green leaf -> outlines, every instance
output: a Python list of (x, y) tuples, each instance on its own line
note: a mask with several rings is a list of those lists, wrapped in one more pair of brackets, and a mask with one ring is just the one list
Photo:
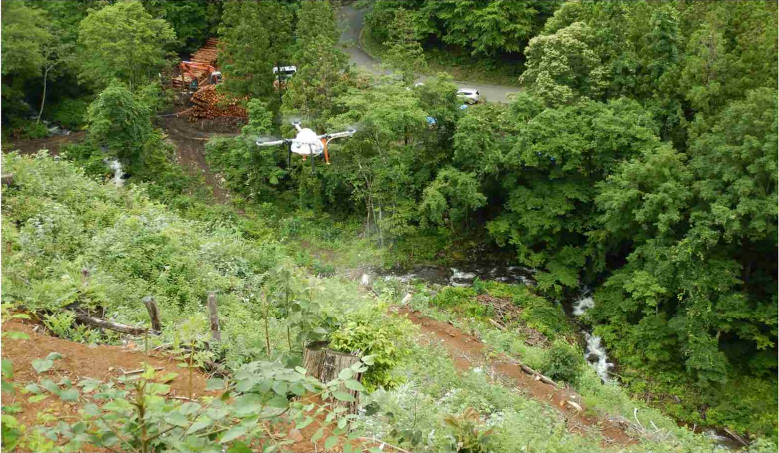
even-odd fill
[(172, 372), (166, 373), (159, 381), (162, 383), (167, 383), (179, 376), (179, 373)]
[(346, 368), (342, 370), (341, 371), (338, 377), (343, 380), (346, 380), (351, 379), (354, 374), (351, 369), (347, 368)]
[(31, 383), (26, 386), (25, 385), (25, 390), (36, 395), (41, 393), (41, 389), (38, 385), (34, 383)]
[(32, 403), (36, 403), (45, 399), (48, 398), (48, 395), (44, 394), (39, 394), (41, 395), (35, 395), (31, 396), (28, 398), (28, 402)]
[(289, 390), (294, 394), (297, 396), (302, 396), (304, 395), (306, 391), (304, 387), (301, 383), (295, 383), (291, 385)]
[(53, 360), (43, 359), (37, 359), (32, 361), (32, 365), (36, 372), (40, 374), (52, 368), (53, 364)]
[(56, 352), (51, 352), (46, 358), (46, 360), (54, 360), (59, 359), (63, 357), (60, 353)]
[(180, 427), (185, 428), (189, 425), (189, 420), (182, 414), (178, 412), (172, 412), (166, 415), (165, 420), (168, 424)]
[(343, 384), (349, 389), (357, 391), (361, 391), (361, 392), (365, 390), (364, 386), (358, 381), (354, 380), (348, 380)]
[(241, 441), (233, 442), (227, 450), (228, 453), (253, 453), (253, 450), (245, 443)]
[(13, 377), (13, 364), (11, 360), (4, 359), (1, 361), (2, 369), (2, 375), (6, 376), (7, 378), (12, 379)]
[(322, 438), (324, 434), (324, 428), (322, 427), (318, 429), (312, 437), (311, 440), (311, 442), (316, 442)]
[(304, 375), (308, 372), (307, 371), (306, 369), (299, 366), (296, 366), (295, 369), (297, 372), (303, 375)]
[(367, 365), (373, 365), (374, 363), (374, 359), (375, 355), (368, 355), (363, 357), (362, 358), (362, 362), (366, 364)]
[(337, 399), (341, 401), (348, 402), (354, 402), (355, 400), (354, 396), (348, 393), (341, 391), (333, 391), (333, 396)]
[(61, 400), (67, 402), (77, 401), (79, 397), (79, 393), (77, 389), (73, 388), (62, 390), (59, 393), (59, 395)]
[(51, 380), (49, 379), (45, 379), (40, 382), (40, 386), (52, 393), (58, 395), (60, 390), (59, 391), (59, 387)]
[(247, 429), (244, 427), (239, 425), (239, 426), (234, 427), (227, 431), (220, 439), (219, 443), (225, 443), (231, 441), (247, 434)]
[(90, 403), (83, 406), (83, 410), (84, 414), (88, 416), (95, 417), (100, 416), (101, 412), (100, 408), (95, 404)]
[(289, 403), (286, 397), (278, 395), (266, 402), (267, 406), (275, 408), (284, 409), (288, 407)]
[(307, 417), (301, 422), (296, 424), (295, 428), (299, 430), (302, 430), (313, 422), (313, 418), (309, 416), (305, 416)]
[(186, 433), (188, 435), (210, 426), (214, 423), (209, 419), (206, 420), (203, 420), (196, 422), (190, 426)]
[(224, 389), (224, 380), (220, 378), (210, 378), (212, 379), (208, 379), (207, 383), (206, 390), (220, 390)]
[(281, 396), (286, 396), (288, 388), (287, 384), (288, 383), (284, 382), (277, 381), (273, 383), (272, 388), (274, 392)]
[(13, 331), (9, 332), (4, 332), (3, 335), (6, 339), (15, 340), (29, 340), (30, 338), (28, 334), (23, 332), (20, 332)]
[(333, 448), (337, 443), (338, 441), (338, 437), (336, 436), (331, 436), (326, 439), (324, 446), (325, 450), (329, 450)]

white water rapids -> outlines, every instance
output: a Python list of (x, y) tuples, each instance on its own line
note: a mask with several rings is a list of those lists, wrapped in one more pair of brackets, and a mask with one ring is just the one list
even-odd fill
[[(587, 347), (585, 354), (586, 359), (595, 369), (599, 377), (605, 382), (610, 381), (609, 370), (615, 365), (608, 361), (608, 357), (605, 349), (601, 343), (601, 337), (595, 336), (585, 332), (585, 336)], [(595, 303), (592, 297), (587, 295), (590, 291), (586, 290), (582, 294), (582, 298), (575, 303), (573, 309), (573, 314), (578, 317), (583, 315), (589, 309), (594, 307)]]
[(107, 162), (109, 166), (114, 172), (114, 176), (112, 180), (114, 184), (118, 187), (123, 186), (124, 181), (122, 178), (124, 174), (121, 163), (116, 159), (112, 159)]

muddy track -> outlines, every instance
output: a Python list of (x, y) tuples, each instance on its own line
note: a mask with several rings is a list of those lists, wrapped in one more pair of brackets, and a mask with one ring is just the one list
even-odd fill
[(9, 151), (19, 150), (21, 155), (28, 155), (37, 153), (40, 149), (45, 149), (49, 150), (50, 155), (57, 156), (62, 146), (83, 140), (86, 136), (86, 131), (77, 131), (65, 136), (54, 136), (41, 139), (29, 140), (21, 140), (13, 141), (7, 144), (3, 143), (3, 152)]
[(205, 144), (212, 137), (228, 137), (237, 136), (239, 124), (232, 124), (228, 123), (216, 126), (203, 122), (191, 123), (185, 119), (176, 117), (164, 117), (157, 120), (159, 124), (167, 135), (167, 139), (176, 147), (176, 156), (177, 162), (193, 174), (203, 176), (207, 185), (212, 189), (214, 196), (219, 203), (225, 204), (229, 203), (229, 191), (224, 187), (220, 176), (212, 172), (206, 160), (205, 153)]
[(399, 313), (407, 316), (409, 320), (420, 327), (424, 338), (443, 343), (457, 369), (464, 372), (478, 366), (492, 370), (494, 379), (509, 387), (513, 386), (537, 400), (544, 402), (563, 414), (569, 431), (585, 435), (590, 434), (597, 434), (603, 437), (601, 442), (604, 447), (616, 444), (621, 445), (632, 445), (638, 442), (627, 433), (628, 426), (615, 419), (586, 415), (568, 402), (573, 402), (584, 409), (581, 397), (572, 390), (546, 384), (523, 372), (517, 360), (501, 355), (491, 359), (485, 356), (485, 346), (478, 338), (463, 332), (452, 325), (422, 316), (405, 308)]

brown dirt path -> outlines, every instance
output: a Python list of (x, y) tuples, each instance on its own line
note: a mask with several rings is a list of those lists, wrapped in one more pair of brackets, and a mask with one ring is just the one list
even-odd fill
[(229, 190), (223, 187), (220, 176), (212, 172), (206, 160), (205, 153), (205, 145), (209, 138), (222, 136), (226, 137), (237, 136), (241, 123), (230, 118), (224, 118), (221, 123), (215, 120), (192, 123), (185, 119), (172, 116), (159, 118), (158, 123), (166, 133), (168, 138), (176, 148), (178, 163), (188, 169), (191, 173), (203, 176), (208, 186), (212, 188), (214, 196), (218, 202), (224, 204), (229, 202)]
[(626, 432), (626, 426), (621, 425), (619, 421), (608, 418), (587, 415), (566, 402), (572, 401), (584, 409), (580, 396), (570, 389), (551, 386), (540, 381), (522, 371), (517, 360), (501, 355), (495, 358), (485, 357), (485, 346), (478, 338), (467, 334), (452, 325), (422, 316), (406, 308), (399, 313), (406, 315), (410, 321), (419, 326), (424, 336), (430, 339), (440, 340), (453, 360), (456, 368), (461, 371), (467, 371), (474, 367), (479, 366), (492, 368), (497, 376), (496, 380), (511, 384), (526, 392), (535, 399), (547, 403), (564, 415), (569, 432), (600, 434), (603, 438), (602, 444), (606, 446), (614, 444), (625, 445), (635, 444), (636, 440)]
[(86, 131), (76, 131), (66, 136), (54, 136), (41, 139), (29, 140), (19, 140), (7, 142), (2, 144), (3, 152), (8, 152), (18, 150), (24, 155), (34, 154), (43, 149), (48, 149), (50, 154), (54, 156), (58, 155), (61, 148), (64, 145), (77, 142), (83, 140), (86, 136)]

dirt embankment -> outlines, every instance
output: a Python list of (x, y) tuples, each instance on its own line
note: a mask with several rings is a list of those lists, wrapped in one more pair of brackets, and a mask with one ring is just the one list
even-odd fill
[[(41, 401), (31, 403), (28, 399), (30, 395), (22, 395), (20, 391), (25, 385), (45, 379), (59, 380), (67, 376), (74, 385), (86, 377), (105, 382), (121, 376), (124, 372), (143, 368), (145, 364), (160, 369), (157, 374), (178, 373), (177, 377), (167, 383), (171, 389), (166, 398), (177, 398), (189, 396), (188, 374), (176, 365), (180, 363), (172, 356), (153, 354), (149, 357), (136, 349), (143, 346), (131, 342), (124, 346), (87, 345), (57, 338), (46, 334), (43, 325), (17, 319), (10, 319), (2, 324), (2, 332), (23, 332), (30, 336), (28, 340), (2, 339), (2, 358), (13, 362), (13, 382), (19, 385), (13, 397), (3, 393), (3, 405), (19, 404), (20, 412), (13, 415), (23, 424), (29, 427), (38, 425), (38, 415), (45, 412), (57, 418), (47, 423), (51, 427), (61, 419), (77, 416), (84, 403), (83, 399), (70, 403), (62, 402), (59, 398), (51, 396)], [(296, 442), (285, 447), (285, 451), (298, 452), (324, 451), (323, 446), (324, 440), (333, 433), (329, 428), (325, 430), (325, 435), (317, 444), (310, 441), (320, 425), (316, 422), (300, 430), (294, 430), (291, 424), (274, 426), (275, 434), (289, 430), (289, 438)], [(204, 396), (218, 396), (220, 391), (205, 391), (209, 375), (198, 371), (193, 374), (193, 397), (197, 399)], [(38, 374), (32, 367), (33, 360), (46, 358), (52, 352), (59, 352), (63, 357), (55, 360), (51, 370)], [(365, 448), (375, 444), (353, 441), (354, 448)], [(325, 423), (326, 412), (314, 416), (318, 422)], [(343, 451), (343, 438), (334, 448), (327, 451)], [(84, 451), (106, 451), (91, 445), (86, 445)]]
[(454, 362), (456, 368), (464, 372), (478, 366), (494, 370), (496, 381), (508, 383), (527, 393), (533, 398), (548, 404), (564, 415), (569, 431), (584, 434), (601, 434), (604, 446), (613, 444), (626, 445), (636, 444), (636, 440), (627, 433), (628, 426), (615, 419), (586, 415), (574, 405), (567, 403), (571, 402), (583, 408), (582, 398), (572, 390), (547, 384), (523, 372), (516, 360), (502, 355), (495, 358), (488, 358), (485, 354), (485, 345), (477, 338), (467, 334), (452, 325), (422, 316), (406, 308), (399, 313), (407, 316), (409, 320), (421, 328), (423, 341), (433, 340), (442, 342)]

